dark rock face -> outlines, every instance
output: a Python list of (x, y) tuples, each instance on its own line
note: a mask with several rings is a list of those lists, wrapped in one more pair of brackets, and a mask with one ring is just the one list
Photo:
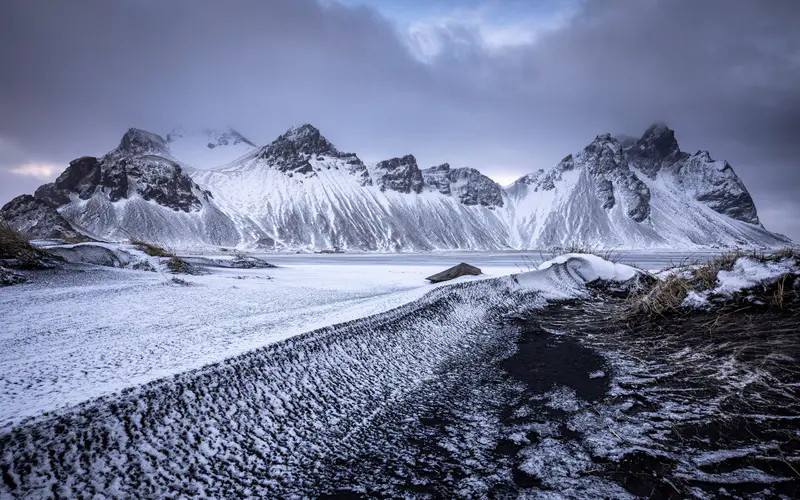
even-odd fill
[(314, 168), (309, 160), (315, 158), (330, 157), (340, 159), (346, 162), (349, 173), (355, 176), (362, 186), (371, 185), (371, 181), (367, 168), (359, 158), (353, 153), (343, 153), (337, 150), (316, 128), (309, 124), (290, 129), (270, 144), (259, 151), (258, 156), (284, 173), (293, 174), (315, 175)]
[(687, 158), (685, 153), (681, 152), (673, 130), (662, 124), (658, 123), (650, 126), (636, 143), (627, 148), (627, 153), (631, 162), (635, 165), (647, 176), (653, 178), (657, 175), (659, 171)]
[(457, 168), (450, 171), (451, 190), (456, 198), (462, 203), (466, 205), (480, 205), (490, 207), (502, 207), (504, 203), (500, 186), (490, 178), (471, 168)]
[(53, 207), (58, 207), (70, 202), (71, 193), (86, 201), (94, 194), (102, 179), (101, 165), (97, 158), (91, 157), (83, 157), (72, 161), (62, 174), (52, 183), (44, 184), (37, 189), (34, 196)]
[(680, 164), (678, 168), (677, 177), (682, 187), (689, 193), (715, 211), (741, 221), (756, 224), (760, 224), (755, 205), (749, 193), (730, 165), (726, 162), (713, 160), (707, 151), (700, 151)]
[[(98, 191), (105, 194), (111, 202), (127, 199), (136, 194), (147, 200), (177, 211), (188, 212), (202, 208), (202, 200), (209, 200), (208, 194), (199, 188), (172, 158), (165, 141), (158, 135), (132, 128), (123, 138), (119, 147), (100, 159), (98, 164), (93, 164), (90, 159), (77, 160), (70, 165), (68, 171), (75, 169), (74, 173), (70, 172), (68, 178), (76, 181), (68, 183), (60, 183), (61, 177), (56, 182), (56, 187), (72, 191), (79, 185), (82, 192), (88, 194)], [(88, 172), (82, 177), (78, 174)]]
[(165, 141), (158, 135), (137, 129), (130, 129), (123, 137), (118, 147), (100, 159), (93, 157), (84, 157), (73, 160), (55, 182), (42, 185), (35, 192), (34, 196), (26, 195), (16, 198), (3, 207), (2, 214), (7, 221), (19, 230), (34, 238), (77, 240), (84, 239), (56, 209), (70, 203), (73, 199), (88, 200), (98, 196), (105, 197), (111, 202), (117, 202), (135, 195), (176, 211), (190, 212), (202, 208), (204, 200), (209, 200), (209, 194), (196, 185), (172, 158)]
[(596, 192), (597, 196), (603, 203), (603, 208), (607, 210), (613, 208), (616, 201), (614, 196), (613, 183), (608, 179), (600, 179), (596, 184)]
[(121, 156), (142, 156), (152, 154), (156, 155), (169, 156), (169, 149), (165, 140), (159, 135), (140, 129), (130, 128), (123, 137), (116, 151)]
[(115, 202), (128, 197), (128, 177), (126, 167), (128, 163), (128, 159), (120, 159), (107, 165), (103, 170), (101, 179), (102, 191), (106, 193), (111, 202)]
[(374, 174), (375, 178), (375, 183), (382, 191), (389, 190), (405, 193), (421, 193), (424, 181), (422, 174), (413, 155), (407, 155), (401, 158), (394, 158), (380, 162), (376, 165)]
[(650, 213), (650, 190), (629, 168), (627, 158), (619, 142), (608, 134), (604, 134), (597, 137), (581, 154), (581, 160), (587, 165), (587, 170), (595, 180), (595, 192), (606, 210), (613, 208), (616, 203), (615, 190), (621, 196), (628, 217), (637, 222), (641, 222), (648, 218)]
[(638, 222), (646, 220), (650, 213), (650, 190), (629, 167), (628, 160), (624, 149), (617, 139), (608, 134), (599, 135), (576, 157), (568, 155), (554, 168), (545, 174), (539, 174), (528, 179), (528, 183), (534, 186), (535, 191), (541, 189), (547, 191), (555, 189), (556, 183), (563, 178), (564, 173), (580, 168), (584, 169), (594, 184), (594, 192), (604, 209), (609, 210), (615, 207), (621, 199), (627, 216)]
[(479, 275), (483, 272), (478, 268), (465, 263), (461, 263), (446, 270), (426, 278), (431, 283), (437, 283), (454, 279), (461, 276), (470, 275)]
[(57, 212), (55, 208), (45, 201), (30, 195), (22, 195), (15, 198), (3, 206), (0, 210), (0, 217), (12, 226), (30, 238), (41, 239), (85, 240), (85, 237), (73, 229), (71, 225)]
[(438, 166), (431, 167), (422, 171), (424, 183), (433, 187), (442, 194), (447, 195), (451, 195), (451, 182), (449, 177), (451, 169), (449, 163), (445, 163)]
[(759, 220), (754, 202), (744, 185), (727, 162), (719, 162), (712, 159), (706, 150), (691, 156), (680, 149), (673, 130), (662, 124), (655, 124), (650, 126), (636, 143), (626, 150), (629, 162), (651, 178), (655, 178), (658, 174), (675, 175), (681, 186), (698, 200), (704, 203), (717, 212), (743, 222), (758, 224)]
[(453, 196), (460, 202), (466, 205), (478, 205), (490, 207), (502, 207), (504, 203), (500, 186), (495, 182), (475, 169), (469, 168), (452, 168), (447, 163), (429, 168), (422, 171), (424, 183), (437, 189), (440, 193)]

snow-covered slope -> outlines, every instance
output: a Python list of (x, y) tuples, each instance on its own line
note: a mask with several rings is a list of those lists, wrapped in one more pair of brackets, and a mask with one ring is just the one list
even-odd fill
[(118, 147), (101, 158), (85, 157), (74, 160), (54, 183), (45, 184), (36, 190), (35, 197), (53, 208), (78, 231), (91, 237), (103, 240), (143, 239), (174, 246), (197, 245), (236, 245), (240, 241), (236, 226), (217, 208), (210, 193), (200, 188), (183, 170), (182, 166), (171, 153), (166, 141), (158, 135), (138, 129), (130, 129), (123, 137)]
[[(49, 229), (30, 222), (49, 206), (78, 231), (97, 238), (115, 240), (138, 238), (178, 246), (219, 245), (287, 249), (335, 249), (378, 251), (424, 251), (440, 249), (491, 250), (586, 245), (626, 248), (686, 248), (702, 246), (779, 246), (790, 241), (765, 229), (760, 223), (752, 198), (727, 162), (714, 161), (706, 151), (690, 155), (680, 150), (672, 130), (663, 125), (652, 125), (640, 139), (600, 135), (581, 152), (568, 156), (552, 169), (527, 174), (505, 189), (476, 170), (439, 165), (421, 170), (412, 154), (367, 165), (355, 154), (341, 152), (310, 124), (289, 129), (269, 145), (259, 148), (234, 130), (190, 134), (177, 129), (164, 138), (146, 131), (131, 129), (117, 148), (100, 159), (87, 157), (75, 160), (55, 183), (44, 185), (29, 199), (7, 205), (3, 217), (44, 234)], [(47, 220), (60, 220), (49, 211)]]
[(507, 247), (507, 231), (502, 216), (492, 207), (464, 204), (459, 199), (424, 184), (422, 173), (411, 155), (384, 161), (368, 167), (354, 154), (340, 152), (313, 127), (306, 125), (288, 131), (271, 144), (227, 166), (216, 170), (195, 172), (194, 179), (213, 192), (219, 205), (242, 229), (243, 239), (271, 248), (334, 248), (390, 251), (395, 250), (417, 251), (439, 249), (486, 249)]
[(197, 132), (189, 132), (181, 128), (176, 128), (166, 136), (166, 141), (173, 156), (181, 161), (191, 171), (195, 169), (208, 169), (227, 164), (257, 149), (257, 146), (234, 129), (228, 129), (220, 131), (207, 129)]
[(758, 245), (774, 246), (790, 243), (785, 237), (769, 232), (760, 224), (752, 198), (727, 162), (714, 161), (705, 150), (690, 156), (680, 151), (672, 130), (660, 124), (649, 127), (639, 141), (622, 143), (608, 134), (601, 135), (577, 155), (569, 155), (548, 172), (540, 171), (522, 177), (506, 190), (513, 208), (510, 233), (512, 247), (537, 248), (574, 244), (582, 244), (632, 248), (653, 247), (735, 246)]

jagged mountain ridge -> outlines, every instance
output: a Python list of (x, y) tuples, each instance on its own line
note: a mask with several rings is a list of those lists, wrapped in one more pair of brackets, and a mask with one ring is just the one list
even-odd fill
[[(34, 194), (38, 210), (43, 210), (43, 204), (67, 221), (73, 229), (91, 238), (114, 241), (130, 239), (140, 239), (175, 244), (186, 242), (209, 245), (232, 245), (239, 241), (237, 227), (214, 205), (212, 194), (197, 185), (184, 170), (180, 162), (172, 156), (167, 141), (156, 134), (137, 129), (130, 129), (123, 137), (118, 147), (100, 158), (84, 157), (73, 160), (55, 182), (41, 185)], [(2, 208), (2, 217), (18, 227), (36, 214), (11, 205), (16, 199)], [(31, 236), (70, 238), (64, 230), (46, 231), (41, 226)]]
[[(527, 174), (505, 189), (473, 168), (452, 168), (448, 163), (421, 170), (412, 154), (367, 165), (356, 154), (341, 152), (314, 127), (308, 124), (288, 130), (273, 142), (260, 148), (234, 130), (192, 136), (178, 130), (166, 137), (131, 128), (117, 148), (101, 158), (86, 157), (73, 161), (56, 182), (40, 187), (33, 197), (40, 211), (42, 202), (79, 232), (101, 239), (147, 239), (175, 246), (256, 246), (268, 249), (337, 248), (376, 251), (422, 251), (440, 249), (479, 249), (544, 248), (574, 244), (604, 245), (622, 248), (775, 245), (790, 241), (763, 228), (750, 194), (727, 162), (714, 161), (704, 150), (692, 155), (680, 151), (674, 132), (664, 125), (654, 124), (638, 139), (600, 135), (579, 153), (567, 156), (554, 168)], [(30, 226), (31, 200), (3, 209), (3, 218)]]

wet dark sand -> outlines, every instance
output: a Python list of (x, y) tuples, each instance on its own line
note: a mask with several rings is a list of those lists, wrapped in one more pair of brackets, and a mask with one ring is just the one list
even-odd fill
[[(618, 321), (609, 318), (613, 305), (600, 308), (579, 302), (554, 305), (526, 316), (505, 318), (490, 326), (503, 333), (469, 359), (451, 360), (439, 376), (411, 397), (398, 402), (368, 425), (370, 447), (342, 451), (323, 465), (319, 495), (330, 498), (400, 497), (445, 498), (515, 497), (522, 494), (548, 491), (570, 497), (605, 497), (684, 498), (692, 495), (763, 497), (798, 495), (798, 478), (785, 456), (798, 456), (797, 421), (752, 419), (733, 415), (742, 413), (738, 400), (729, 398), (713, 416), (676, 417), (663, 412), (673, 404), (700, 404), (723, 397), (693, 366), (660, 378), (655, 389), (646, 382), (623, 382), (618, 386), (631, 394), (610, 394), (614, 366), (607, 357), (610, 349), (627, 353), (634, 363), (652, 364), (631, 346), (630, 331), (622, 335)], [(591, 433), (575, 426), (575, 415), (592, 414), (595, 405), (623, 402), (624, 411), (606, 419), (611, 433), (631, 448), (616, 459), (589, 454)], [(707, 481), (684, 476), (687, 457), (758, 447), (760, 442), (773, 444), (781, 438), (783, 444), (758, 452), (714, 460), (693, 470), (718, 476)], [(623, 433), (624, 425), (633, 424), (645, 428), (653, 425), (657, 440), (641, 447)], [(746, 411), (786, 415), (782, 407), (755, 404)], [(739, 474), (752, 471), (756, 480), (735, 479), (721, 485), (725, 473)], [(551, 449), (555, 454), (542, 470), (535, 454), (548, 454)], [(669, 363), (652, 363), (653, 378), (669, 368)], [(586, 458), (581, 464), (573, 464), (570, 455)], [(786, 478), (771, 483), (763, 477)], [(663, 358), (668, 350), (652, 353)], [(683, 398), (688, 391), (696, 401)]]

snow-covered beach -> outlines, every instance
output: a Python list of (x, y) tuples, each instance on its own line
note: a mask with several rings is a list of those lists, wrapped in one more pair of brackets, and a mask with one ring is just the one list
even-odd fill
[[(698, 496), (716, 484), (769, 484), (790, 492), (793, 484), (783, 469), (734, 466), (729, 473), (708, 472), (732, 456), (772, 456), (785, 451), (765, 433), (758, 447), (745, 448), (741, 437), (709, 447), (677, 440), (667, 430), (712, 425), (741, 394), (743, 387), (757, 388), (766, 375), (734, 360), (709, 365), (703, 354), (681, 347), (654, 357), (618, 330), (612, 313), (621, 303), (588, 285), (599, 281), (633, 288), (645, 272), (591, 255), (567, 254), (545, 262), (528, 262), (538, 270), (509, 275), (525, 263), (505, 254), (468, 255), (273, 255), (277, 268), (248, 269), (206, 268), (206, 274), (181, 276), (179, 283), (163, 273), (88, 266), (41, 272), (37, 281), (0, 290), (2, 314), (18, 314), (2, 340), (4, 429), (0, 435), (5, 491), (34, 498), (45, 493), (161, 496), (176, 493), (214, 497), (230, 494), (265, 496), (342, 494), (397, 496), (427, 493), (472, 497), (554, 489), (569, 496), (627, 497), (636, 492), (667, 488), (677, 480), (682, 491)], [(439, 285), (425, 284), (425, 276), (461, 259), (481, 266), (486, 274)], [(668, 479), (638, 477), (628, 458), (648, 456), (672, 470)], [(766, 432), (759, 421), (786, 417), (773, 407), (746, 399), (752, 433)], [(680, 255), (641, 255), (643, 266), (660, 267), (681, 260)], [(630, 479), (626, 488), (605, 472), (607, 463)]]

